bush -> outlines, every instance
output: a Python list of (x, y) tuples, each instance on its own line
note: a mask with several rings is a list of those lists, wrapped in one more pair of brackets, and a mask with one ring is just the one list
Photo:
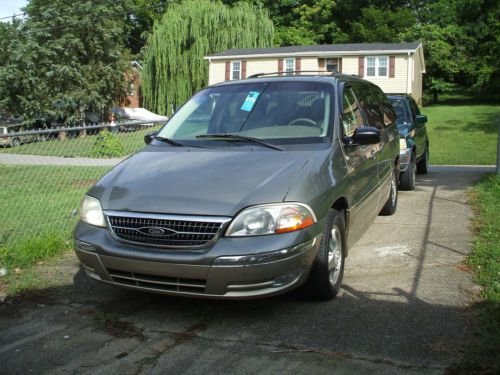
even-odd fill
[(108, 131), (101, 131), (98, 136), (89, 153), (89, 157), (96, 158), (106, 158), (121, 157), (126, 155), (125, 150), (123, 145), (118, 137)]

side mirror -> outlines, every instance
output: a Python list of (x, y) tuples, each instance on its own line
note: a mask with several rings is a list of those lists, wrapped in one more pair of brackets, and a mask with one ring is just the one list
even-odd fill
[(157, 136), (158, 132), (153, 132), (146, 134), (144, 137), (144, 141), (146, 145), (149, 145), (154, 139)]
[(421, 125), (425, 124), (428, 120), (426, 115), (416, 115), (416, 124), (421, 124)]
[(381, 140), (380, 130), (374, 127), (358, 127), (355, 131), (352, 137), (352, 145), (370, 145), (379, 143)]

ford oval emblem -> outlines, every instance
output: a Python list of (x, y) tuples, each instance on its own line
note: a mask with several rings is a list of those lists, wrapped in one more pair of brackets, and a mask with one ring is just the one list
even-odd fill
[(171, 235), (177, 233), (176, 231), (167, 228), (155, 227), (142, 227), (144, 228), (140, 228), (137, 230), (144, 234), (156, 237), (159, 237)]

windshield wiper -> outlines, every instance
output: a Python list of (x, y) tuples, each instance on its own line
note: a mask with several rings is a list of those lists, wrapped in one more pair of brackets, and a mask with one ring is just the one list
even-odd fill
[(169, 138), (159, 136), (155, 136), (154, 139), (157, 140), (167, 143), (168, 143), (175, 146), (183, 147), (186, 146), (182, 144)]
[(276, 150), (282, 151), (285, 149), (264, 141), (258, 138), (250, 137), (234, 134), (208, 134), (204, 135), (199, 135), (195, 138), (210, 138), (226, 140), (233, 141), (246, 141), (256, 143), (269, 148)]
[(157, 136), (153, 138), (156, 140), (158, 140), (175, 146), (182, 147), (190, 147), (203, 148), (207, 148), (206, 146), (196, 145), (187, 144), (183, 144), (174, 140), (173, 139), (159, 136)]

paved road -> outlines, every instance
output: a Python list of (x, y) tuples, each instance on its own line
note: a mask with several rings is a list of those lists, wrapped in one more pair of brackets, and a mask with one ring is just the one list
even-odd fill
[(440, 374), (454, 361), (469, 338), (466, 307), (476, 300), (478, 289), (460, 263), (470, 249), (471, 234), (468, 230), (470, 214), (465, 191), (480, 175), (475, 173), (432, 173), (419, 177), (416, 192), (401, 192), (397, 214), (391, 217), (379, 217), (369, 231), (351, 252), (346, 264), (345, 286), (336, 300), (325, 302), (312, 302), (291, 294), (266, 300), (243, 302), (192, 300), (128, 292), (96, 283), (85, 277), (71, 254), (60, 261), (57, 270), (62, 276), (58, 286), (44, 289), (29, 297), (9, 297), (0, 307), (0, 373), (44, 373), (198, 374), (202, 373), (237, 374), (315, 373), (320, 374)]
[(65, 166), (113, 166), (124, 159), (120, 158), (100, 159), (77, 157), (79, 158), (61, 157), (53, 156), (31, 155), (18, 154), (0, 153), (0, 164), (17, 165), (42, 165)]

